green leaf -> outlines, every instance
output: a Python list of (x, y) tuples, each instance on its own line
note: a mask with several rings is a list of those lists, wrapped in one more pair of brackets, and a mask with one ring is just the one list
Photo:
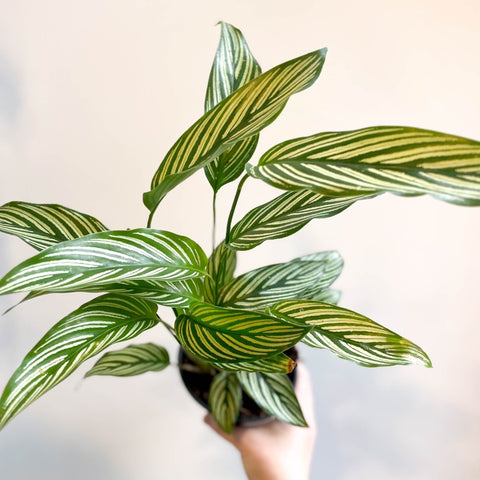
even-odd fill
[(293, 425), (305, 427), (308, 426), (304, 417), (290, 381), (284, 374), (259, 373), (261, 372), (254, 373), (240, 372), (237, 375), (243, 388), (252, 399), (267, 413), (282, 421)]
[(184, 348), (203, 360), (210, 362), (235, 362), (252, 361), (279, 354), (299, 342), (311, 328), (302, 323), (296, 324), (264, 314), (256, 312), (225, 308), (203, 303), (198, 303), (191, 306), (189, 315), (181, 315), (176, 319), (175, 330), (179, 341)]
[(28, 354), (10, 379), (0, 399), (0, 427), (2, 427), (11, 419), (31, 403), (70, 375), (81, 363), (115, 343), (128, 340), (157, 324), (156, 305), (147, 301), (119, 295), (108, 294), (88, 302), (56, 324), (37, 344)]
[(251, 372), (280, 373), (291, 373), (296, 366), (296, 362), (283, 353), (281, 354), (272, 356), (249, 362), (210, 362), (214, 367), (220, 370), (233, 372), (244, 371)]
[(307, 300), (311, 300), (334, 305), (337, 305), (339, 301), (341, 296), (341, 292), (337, 290), (331, 289), (322, 290), (318, 291), (310, 291), (308, 296), (303, 298)]
[(214, 418), (222, 430), (230, 434), (237, 420), (239, 413), (242, 400), (242, 391), (240, 384), (236, 375), (222, 372), (214, 376), (210, 387), (209, 396), (209, 408)]
[(208, 261), (207, 268), (208, 276), (205, 277), (205, 297), (208, 303), (217, 304), (218, 292), (224, 285), (232, 280), (236, 266), (237, 258), (237, 253), (233, 250), (227, 247), (223, 241), (216, 248)]
[(122, 349), (105, 353), (85, 375), (87, 377), (95, 375), (123, 376), (132, 376), (148, 372), (157, 372), (164, 369), (170, 364), (169, 355), (166, 349), (152, 343), (146, 343), (144, 344), (130, 345)]
[[(241, 32), (227, 23), (221, 22), (221, 36), (210, 74), (205, 103), (205, 111), (206, 113), (236, 90), (255, 78), (261, 73), (261, 68), (251, 53)], [(237, 143), (223, 153), (216, 159), (205, 166), (205, 175), (216, 193), (222, 186), (236, 179), (243, 172), (245, 163), (250, 159), (254, 152), (258, 142), (258, 135), (254, 135)]]
[(373, 127), (344, 132), (329, 132), (287, 141), (272, 148), (262, 156), (257, 167), (246, 165), (249, 174), (279, 188), (290, 190), (295, 189), (308, 189), (320, 194), (340, 197), (365, 193), (375, 193), (390, 192), (403, 195), (417, 195), (428, 194), (451, 203), (475, 206), (480, 205), (480, 142), (432, 131), (414, 128), (389, 126), (385, 127)]
[(103, 285), (96, 288), (84, 289), (88, 291), (98, 292), (103, 291), (112, 292), (129, 295), (142, 298), (163, 306), (179, 308), (187, 308), (193, 302), (202, 300), (203, 296), (203, 279), (199, 278), (190, 278), (190, 279), (171, 282), (148, 280), (143, 280), (125, 281), (121, 283)]
[(334, 198), (321, 195), (305, 190), (287, 192), (264, 204), (249, 211), (231, 230), (228, 241), (230, 247), (237, 250), (246, 250), (254, 248), (265, 241), (288, 236), (298, 231), (315, 218), (325, 218), (333, 216), (343, 211), (357, 201), (363, 199), (371, 198), (371, 196), (364, 195)]
[(281, 317), (303, 322), (314, 327), (305, 337), (302, 341), (309, 346), (328, 349), (341, 358), (349, 360), (363, 366), (373, 367), (384, 366), (414, 364), (421, 364), (427, 367), (431, 367), (431, 361), (423, 350), (411, 342), (364, 316), (349, 310), (320, 302), (308, 301), (289, 301), (280, 303), (271, 309), (272, 314)]
[(325, 260), (328, 256), (324, 255), (325, 259), (320, 256), (318, 261), (313, 260), (313, 256), (305, 260), (301, 257), (285, 263), (265, 266), (248, 272), (238, 277), (222, 288), (218, 300), (219, 305), (258, 311), (262, 310), (283, 300), (299, 298), (305, 291), (318, 285), (324, 275), (324, 271), (327, 264)]
[(214, 107), (189, 128), (177, 141), (169, 151), (152, 179), (151, 191), (144, 194), (144, 203), (152, 214), (166, 194), (174, 187), (238, 142), (255, 134), (268, 125), (278, 116), (290, 96), (311, 86), (320, 74), (327, 50), (323, 49), (302, 56), (275, 67), (241, 87)]
[(241, 31), (229, 24), (224, 22), (220, 22), (221, 28), (221, 32), (220, 41), (218, 46), (210, 73), (206, 94), (205, 103), (205, 112), (209, 111), (232, 93), (256, 77), (261, 74), (261, 68), (251, 52)]
[(204, 275), (207, 259), (200, 247), (190, 239), (168, 232), (150, 229), (139, 229), (123, 231), (107, 231), (64, 242), (50, 247), (15, 267), (0, 280), (0, 294), (24, 291), (44, 291), (57, 292), (76, 291), (124, 281), (141, 280), (157, 280), (174, 281), (197, 277)]
[(90, 234), (107, 230), (105, 226), (93, 217), (59, 205), (51, 204), (37, 204), (22, 202), (10, 202), (0, 207), (0, 231), (20, 238), (37, 250), (41, 250), (60, 242), (77, 238)]
[(340, 275), (342, 271), (344, 263), (340, 254), (336, 251), (325, 251), (302, 256), (297, 260), (305, 262), (311, 262), (322, 263), (324, 266), (323, 274), (317, 283), (310, 286), (301, 294), (304, 295), (303, 299), (313, 299), (313, 297), (329, 287)]
[(234, 144), (234, 145), (223, 153), (215, 160), (207, 164), (204, 168), (207, 178), (215, 193), (223, 186), (237, 179), (244, 172), (245, 164), (250, 160), (254, 153), (258, 143), (259, 135), (257, 134)]

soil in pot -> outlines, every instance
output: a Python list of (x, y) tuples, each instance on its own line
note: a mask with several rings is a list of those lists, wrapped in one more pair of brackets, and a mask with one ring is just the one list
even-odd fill
[[(181, 348), (179, 354), (179, 366), (181, 378), (186, 388), (196, 401), (208, 410), (208, 399), (210, 386), (214, 376), (218, 371), (214, 369), (210, 372), (205, 373), (197, 371), (198, 367), (185, 353)], [(273, 418), (260, 407), (243, 391), (242, 403), (238, 420), (236, 425), (247, 426), (251, 426), (273, 420)], [(284, 353), (294, 360), (298, 360), (298, 352), (296, 348), (292, 347)], [(295, 385), (296, 375), (296, 369), (288, 375), (293, 385)]]

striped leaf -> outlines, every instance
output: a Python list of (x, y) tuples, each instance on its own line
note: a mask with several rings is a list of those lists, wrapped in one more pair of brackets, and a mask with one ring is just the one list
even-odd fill
[(281, 374), (261, 373), (259, 372), (255, 373), (239, 372), (237, 375), (240, 381), (242, 387), (251, 398), (267, 413), (286, 423), (298, 426), (308, 427), (290, 381), (286, 375)]
[(107, 230), (103, 224), (89, 215), (55, 204), (37, 204), (22, 202), (10, 202), (0, 207), (0, 231), (20, 238), (37, 250), (41, 250), (60, 242)]
[(2, 427), (11, 419), (31, 403), (70, 375), (81, 363), (115, 343), (130, 339), (157, 324), (156, 305), (147, 301), (119, 295), (108, 294), (88, 302), (56, 324), (37, 344), (28, 354), (10, 379), (0, 399), (0, 427)]
[(268, 240), (286, 237), (298, 231), (313, 219), (330, 217), (340, 213), (357, 201), (372, 197), (368, 195), (331, 198), (306, 190), (287, 192), (264, 204), (251, 210), (232, 228), (228, 240), (228, 245), (237, 250), (246, 250), (251, 249)]
[(323, 289), (319, 291), (310, 291), (308, 296), (303, 298), (308, 300), (319, 301), (317, 302), (327, 303), (333, 305), (337, 305), (339, 301), (341, 296), (341, 292), (337, 290), (331, 289)]
[(308, 189), (321, 194), (340, 197), (365, 193), (375, 193), (390, 192), (403, 195), (416, 195), (427, 194), (455, 204), (476, 206), (480, 205), (480, 142), (436, 132), (414, 128), (394, 127), (374, 127), (345, 132), (329, 132), (287, 141), (272, 148), (262, 156), (257, 167), (246, 165), (249, 174), (279, 188), (290, 190), (295, 189)]
[(291, 373), (296, 366), (296, 362), (283, 353), (281, 354), (272, 356), (249, 362), (210, 362), (214, 367), (220, 370), (235, 372), (241, 371), (252, 372), (279, 373)]
[(130, 345), (120, 350), (105, 353), (85, 375), (85, 377), (100, 375), (119, 376), (121, 377), (138, 375), (147, 372), (157, 372), (163, 370), (170, 364), (169, 355), (166, 349), (153, 343), (146, 343), (144, 344)]
[(175, 324), (175, 330), (179, 341), (184, 348), (203, 360), (210, 362), (218, 362), (222, 363), (252, 361), (279, 354), (299, 342), (311, 328), (302, 323), (296, 324), (256, 312), (225, 308), (203, 303), (198, 303), (191, 306), (189, 315), (180, 315)]
[(251, 52), (244, 37), (240, 30), (225, 22), (220, 22), (221, 28), (221, 34), (219, 43), (211, 70), (206, 93), (205, 104), (205, 112), (209, 111), (232, 93), (256, 77), (261, 74), (261, 68)]
[(373, 367), (412, 364), (421, 364), (427, 367), (431, 367), (431, 361), (423, 350), (411, 342), (364, 316), (349, 310), (320, 302), (308, 301), (288, 301), (277, 304), (271, 311), (272, 314), (285, 318), (303, 322), (314, 327), (305, 337), (302, 341), (309, 346), (328, 349), (341, 358), (349, 360), (363, 366)]
[[(203, 279), (199, 278), (189, 278), (191, 279), (169, 282), (165, 281), (143, 280), (124, 281), (120, 283), (109, 284), (93, 287), (80, 289), (83, 291), (92, 292), (105, 292), (123, 294), (143, 298), (163, 306), (179, 308), (187, 308), (191, 303), (200, 301), (203, 297)], [(34, 297), (39, 295), (35, 291), (34, 295), (30, 294), (26, 297)]]
[(236, 252), (230, 248), (226, 247), (225, 243), (221, 242), (208, 260), (207, 269), (208, 276), (205, 277), (205, 297), (208, 303), (217, 304), (217, 300), (219, 291), (224, 285), (232, 280), (236, 266), (237, 258)]
[(207, 178), (214, 191), (217, 192), (223, 186), (237, 179), (245, 170), (245, 165), (252, 157), (256, 149), (259, 138), (259, 134), (257, 134), (236, 143), (230, 148), (223, 153), (216, 159), (205, 166), (204, 170)]
[(344, 264), (343, 259), (337, 251), (326, 251), (305, 255), (299, 258), (300, 261), (307, 262), (313, 262), (322, 263), (324, 266), (324, 272), (322, 276), (316, 284), (312, 285), (303, 292), (304, 299), (311, 299), (318, 294), (329, 287), (340, 276)]
[[(261, 73), (261, 69), (251, 53), (241, 32), (227, 23), (221, 22), (221, 36), (211, 71), (205, 99), (205, 113), (210, 110), (236, 90), (255, 78)], [(222, 186), (236, 179), (243, 172), (245, 163), (251, 158), (258, 142), (258, 135), (254, 135), (237, 143), (205, 167), (205, 171), (208, 181), (216, 193)]]
[(302, 293), (318, 284), (323, 277), (326, 264), (324, 261), (303, 261), (301, 257), (285, 263), (270, 265), (250, 271), (238, 277), (223, 287), (217, 301), (219, 305), (258, 311), (262, 310), (283, 300), (299, 298)]
[(15, 267), (0, 280), (0, 294), (24, 291), (43, 291), (58, 292), (75, 291), (124, 281), (141, 280), (155, 280), (176, 281), (205, 275), (206, 257), (200, 247), (190, 239), (168, 232), (149, 229), (138, 229), (123, 231), (107, 231), (64, 242), (50, 247)]
[(259, 76), (234, 92), (209, 111), (187, 130), (172, 147), (160, 165), (152, 180), (151, 191), (144, 194), (144, 202), (152, 215), (160, 202), (169, 191), (196, 171), (205, 166), (236, 143), (257, 133), (272, 122), (279, 114), (290, 96), (311, 86), (320, 74), (325, 59), (326, 51), (324, 48), (289, 61), (274, 68)]
[(242, 390), (238, 379), (236, 375), (225, 372), (222, 372), (214, 376), (209, 392), (209, 408), (214, 418), (222, 430), (230, 434), (238, 418), (242, 399)]

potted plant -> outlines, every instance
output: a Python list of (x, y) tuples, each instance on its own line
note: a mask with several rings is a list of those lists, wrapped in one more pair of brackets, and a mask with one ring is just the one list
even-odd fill
[[(222, 22), (220, 40), (208, 82), (204, 114), (175, 142), (154, 174), (150, 189), (142, 198), (149, 212), (146, 228), (111, 230), (92, 216), (59, 205), (10, 202), (0, 208), (0, 231), (17, 236), (39, 251), (0, 278), (0, 294), (26, 292), (25, 301), (47, 293), (83, 291), (100, 294), (54, 325), (28, 354), (8, 382), (0, 399), (0, 428), (41, 395), (69, 376), (80, 364), (118, 342), (128, 341), (146, 330), (158, 326), (167, 328), (183, 348), (181, 371), (207, 378), (206, 402), (222, 429), (229, 432), (238, 420), (243, 400), (251, 398), (264, 413), (295, 425), (307, 426), (288, 376), (295, 368), (295, 359), (284, 353), (300, 342), (311, 347), (332, 350), (338, 357), (371, 367), (418, 363), (430, 367), (430, 359), (420, 347), (360, 314), (338, 306), (339, 292), (330, 287), (342, 270), (342, 259), (336, 251), (314, 253), (235, 276), (237, 254), (265, 242), (293, 234), (313, 219), (334, 216), (356, 202), (388, 192), (403, 196), (430, 195), (454, 205), (480, 206), (480, 142), (423, 129), (393, 126), (370, 127), (346, 132), (326, 132), (282, 142), (261, 155), (256, 164), (250, 163), (257, 145), (259, 132), (278, 117), (290, 96), (311, 86), (321, 73), (327, 50), (318, 50), (278, 65), (263, 74), (239, 30)], [(213, 193), (213, 229), (217, 193), (226, 183), (238, 182), (222, 242), (215, 242), (209, 257), (193, 239), (152, 227), (153, 217), (163, 198), (186, 178), (203, 168)], [(161, 370), (171, 363), (166, 349), (151, 343), (139, 343), (104, 353), (86, 375), (132, 375)], [(234, 224), (235, 209), (246, 179), (259, 179), (285, 192), (252, 210)], [(173, 322), (157, 315), (159, 305), (173, 308)]]

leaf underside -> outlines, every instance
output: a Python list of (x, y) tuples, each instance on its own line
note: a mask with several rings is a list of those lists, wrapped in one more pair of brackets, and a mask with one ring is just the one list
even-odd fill
[(166, 349), (153, 343), (130, 345), (120, 350), (105, 353), (85, 375), (85, 377), (99, 375), (120, 376), (120, 377), (137, 375), (148, 372), (157, 372), (163, 370), (170, 364), (169, 355)]

